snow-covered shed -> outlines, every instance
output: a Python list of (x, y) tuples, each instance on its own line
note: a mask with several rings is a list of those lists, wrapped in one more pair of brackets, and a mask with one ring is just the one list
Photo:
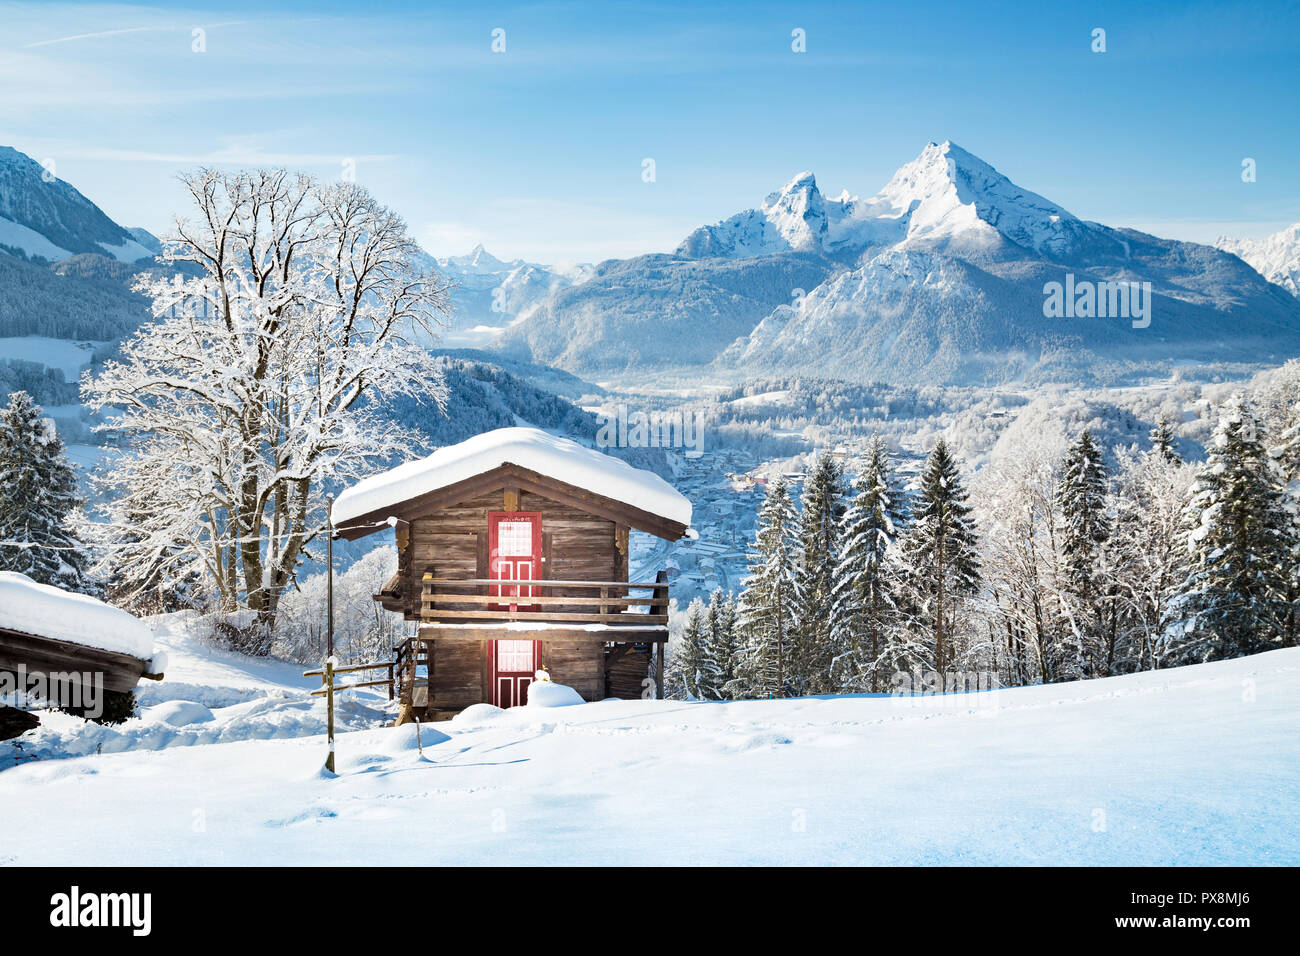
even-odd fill
[(4, 571), (0, 573), (0, 672), (23, 677), (16, 689), (27, 690), (34, 686), (42, 687), (42, 697), (54, 693), (73, 699), (84, 699), (83, 690), (94, 687), (111, 694), (127, 694), (143, 676), (160, 680), (164, 657), (154, 652), (153, 635), (148, 626), (130, 613), (92, 597), (36, 582), (22, 573)]
[(646, 581), (629, 581), (629, 534), (633, 529), (673, 541), (687, 534), (692, 503), (658, 475), (574, 442), (533, 428), (515, 427), (488, 432), (362, 481), (342, 493), (334, 504), (333, 519), (339, 536), (354, 539), (392, 527), (399, 555), (399, 570), (375, 598), (385, 607), (420, 623), (417, 635), (399, 650), (398, 667), (403, 700), (416, 715), (445, 718), (477, 702), (508, 706), (524, 703), (536, 669), (545, 667), (554, 681), (572, 686), (588, 701), (611, 696), (639, 698), (649, 685), (651, 657), (658, 657), (656, 689), (662, 694), (662, 661), (667, 632), (668, 583), (665, 571)]

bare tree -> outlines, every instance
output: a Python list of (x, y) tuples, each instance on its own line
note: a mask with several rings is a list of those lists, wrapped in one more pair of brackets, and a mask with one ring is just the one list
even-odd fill
[(384, 400), (411, 394), (445, 408), (446, 388), (432, 357), (424, 346), (449, 310), (448, 285), (415, 265), (417, 248), (401, 219), (356, 184), (324, 183), (276, 169), (225, 174), (206, 169), (182, 178), (197, 207), (193, 219), (178, 219), (161, 259), (178, 267), (178, 275), (141, 275), (135, 287), (151, 299), (153, 319), (126, 342), (121, 361), (111, 362), (82, 386), (88, 406), (108, 411), (107, 425), (131, 439), (130, 453), (112, 466), (107, 480), (121, 492), (110, 509), (108, 562), (130, 587), (147, 588), (158, 574), (201, 573), (227, 611), (246, 606), (267, 629), (306, 549), (322, 526), (324, 482), (350, 479), (421, 444), (418, 438), (382, 415)]

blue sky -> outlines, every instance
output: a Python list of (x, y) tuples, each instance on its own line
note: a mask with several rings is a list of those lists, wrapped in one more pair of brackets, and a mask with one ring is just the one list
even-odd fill
[[(330, 178), (352, 159), (358, 179), (406, 218), (414, 235), (434, 254), (460, 253), (480, 241), (498, 255), (553, 263), (669, 250), (692, 228), (753, 206), (801, 170), (813, 169), (824, 192), (871, 195), (931, 140), (952, 139), (1014, 179), (1085, 218), (1205, 242), (1222, 233), (1259, 237), (1300, 219), (1300, 14), (1297, 4), (1012, 4), (924, 3), (787, 4), (453, 3), (270, 3), (199, 7), (0, 2), (0, 141), (46, 161), (120, 223), (162, 231), (185, 203), (174, 175), (201, 164), (286, 165)], [(1092, 30), (1106, 29), (1106, 53), (1091, 52)], [(1242, 183), (1241, 162), (1256, 160), (1257, 181)], [(805, 31), (807, 52), (792, 52), (791, 30)], [(505, 29), (505, 53), (490, 50), (495, 28)], [(206, 52), (192, 52), (194, 28), (205, 30)], [(645, 158), (655, 160), (655, 182), (641, 179)]]

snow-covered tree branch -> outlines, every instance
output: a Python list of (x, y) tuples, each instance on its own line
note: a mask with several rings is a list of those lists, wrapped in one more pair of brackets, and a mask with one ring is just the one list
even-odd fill
[(178, 219), (161, 258), (178, 269), (170, 276), (141, 275), (135, 287), (151, 299), (153, 318), (123, 347), (123, 356), (83, 383), (85, 402), (108, 415), (105, 426), (128, 437), (131, 451), (113, 465), (106, 480), (117, 491), (110, 506), (106, 562), (128, 591), (150, 588), (161, 575), (200, 574), (226, 610), (247, 606), (268, 627), (308, 545), (321, 532), (324, 487), (328, 482), (355, 479), (379, 462), (420, 447), (419, 438), (382, 415), (385, 400), (413, 395), (441, 408), (447, 393), (437, 366), (424, 346), (449, 310), (448, 285), (416, 264), (417, 249), (402, 220), (354, 183), (323, 183), (279, 169), (226, 173), (205, 169), (183, 179), (195, 205), (194, 217)]

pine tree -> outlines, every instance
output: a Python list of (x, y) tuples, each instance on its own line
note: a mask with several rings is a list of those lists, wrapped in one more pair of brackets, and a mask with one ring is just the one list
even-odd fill
[[(918, 631), (923, 631), (929, 665), (942, 677), (957, 661), (956, 641), (959, 631), (959, 610), (963, 601), (978, 592), (980, 576), (976, 534), (972, 513), (956, 462), (944, 440), (940, 439), (927, 459), (915, 499), (912, 525), (905, 543), (906, 572), (908, 591), (908, 614)], [(914, 632), (910, 640), (919, 641), (923, 634)], [(917, 650), (907, 650), (910, 657), (917, 657)]]
[(843, 503), (842, 470), (836, 458), (826, 452), (816, 458), (804, 488), (799, 531), (800, 548), (796, 584), (796, 626), (788, 674), (796, 694), (826, 693), (834, 690), (831, 672), (836, 653), (832, 638), (832, 593), (840, 547), (840, 534), (845, 507)]
[(64, 457), (63, 446), (50, 420), (42, 418), (42, 411), (24, 391), (10, 394), (8, 406), (0, 412), (0, 570), (19, 571), (36, 581), (73, 591), (93, 591), (93, 586), (87, 575), (86, 547), (70, 529), (70, 520), (82, 507), (73, 470)]
[(684, 629), (677, 643), (670, 670), (665, 677), (674, 695), (697, 699), (716, 699), (716, 669), (711, 658), (711, 638), (702, 601), (696, 596), (688, 607)]
[(877, 434), (871, 441), (860, 473), (854, 483), (855, 498), (843, 517), (840, 554), (835, 568), (832, 598), (832, 618), (835, 644), (843, 656), (837, 690), (880, 692), (883, 688), (881, 665), (888, 636), (897, 623), (897, 569), (891, 552), (905, 528), (905, 496), (894, 475), (887, 446)]
[(1166, 416), (1162, 414), (1148, 434), (1152, 445), (1152, 452), (1170, 463), (1181, 463), (1182, 460), (1175, 448), (1175, 439), (1173, 427)]
[(1238, 657), (1275, 647), (1282, 636), (1287, 603), (1290, 544), (1281, 488), (1261, 439), (1259, 424), (1241, 396), (1237, 396), (1224, 410), (1209, 447), (1188, 511), (1188, 544), (1191, 570), (1185, 589), (1190, 617), (1186, 631), (1170, 639), (1166, 659), (1173, 664)]
[[(1284, 528), (1287, 545), (1285, 576), (1286, 588), (1286, 605), (1279, 636), (1283, 646), (1295, 646), (1300, 640), (1300, 402), (1293, 401), (1288, 403), (1277, 425), (1282, 436), (1280, 447), (1270, 453), (1277, 468), (1284, 514)], [(1292, 360), (1283, 368), (1293, 374), (1300, 365), (1300, 360)]]
[(1115, 603), (1102, 573), (1106, 547), (1112, 534), (1108, 513), (1108, 476), (1101, 451), (1087, 428), (1066, 452), (1058, 494), (1062, 546), (1068, 598), (1067, 616), (1071, 638), (1059, 650), (1067, 657), (1056, 662), (1054, 671), (1059, 678), (1076, 678), (1090, 674), (1108, 674), (1114, 658), (1114, 622), (1109, 615)]
[(798, 519), (785, 477), (780, 477), (770, 485), (759, 513), (754, 547), (750, 555), (750, 577), (746, 579), (739, 601), (738, 625), (744, 644), (730, 692), (732, 696), (762, 697), (785, 696), (788, 683), (786, 667), (796, 616), (796, 530)]
[(735, 678), (738, 652), (735, 629), (736, 611), (735, 597), (731, 594), (724, 595), (720, 588), (712, 593), (707, 609), (706, 620), (710, 654), (715, 675), (712, 699), (726, 699), (730, 696), (727, 688)]

